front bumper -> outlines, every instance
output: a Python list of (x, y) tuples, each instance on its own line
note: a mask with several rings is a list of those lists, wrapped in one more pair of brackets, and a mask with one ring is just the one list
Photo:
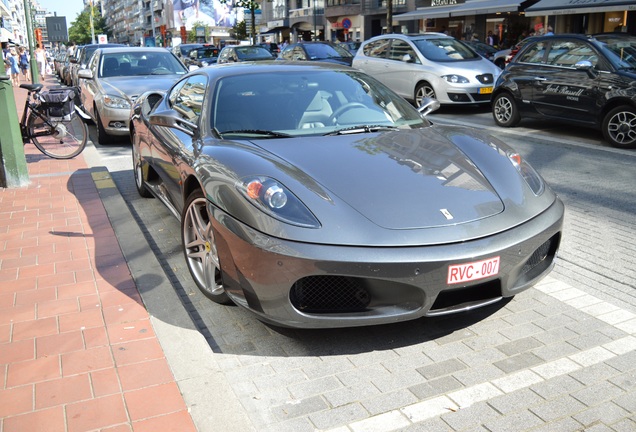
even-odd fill
[(102, 123), (103, 128), (109, 135), (118, 136), (125, 136), (129, 135), (129, 127), (130, 109), (112, 108), (103, 105), (99, 111), (99, 117)]
[[(389, 323), (464, 311), (494, 303), (504, 297), (510, 297), (528, 288), (547, 274), (554, 265), (561, 237), (564, 209), (563, 203), (557, 198), (552, 206), (540, 215), (510, 230), (469, 242), (423, 247), (354, 247), (299, 243), (271, 237), (254, 230), (210, 205), (225, 289), (234, 302), (251, 310), (263, 320), (287, 327), (310, 328), (345, 327)], [(499, 273), (495, 276), (461, 284), (447, 285), (449, 266), (483, 260), (500, 256)]]

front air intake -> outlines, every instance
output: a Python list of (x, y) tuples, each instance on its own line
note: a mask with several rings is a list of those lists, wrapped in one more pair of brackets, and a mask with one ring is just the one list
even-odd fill
[(299, 280), (292, 287), (290, 294), (290, 300), (293, 306), (302, 312), (311, 313), (361, 312), (366, 310), (371, 300), (371, 295), (363, 285), (362, 280), (355, 278), (340, 276), (310, 276)]

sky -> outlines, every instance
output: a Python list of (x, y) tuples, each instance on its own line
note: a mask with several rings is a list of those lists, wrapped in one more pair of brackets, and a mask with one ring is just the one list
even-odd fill
[(47, 9), (48, 12), (52, 14), (56, 12), (58, 16), (66, 16), (67, 23), (67, 27), (70, 27), (72, 23), (83, 10), (84, 6), (83, 0), (38, 0), (39, 4), (43, 7)]

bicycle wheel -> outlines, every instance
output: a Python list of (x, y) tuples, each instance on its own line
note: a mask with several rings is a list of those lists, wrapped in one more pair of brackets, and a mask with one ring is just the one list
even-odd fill
[(47, 125), (44, 120), (31, 112), (28, 122), (28, 133), (33, 143), (41, 152), (50, 157), (57, 159), (67, 159), (75, 157), (82, 152), (86, 145), (88, 138), (88, 127), (79, 116), (73, 115), (70, 120), (49, 120), (52, 126)]

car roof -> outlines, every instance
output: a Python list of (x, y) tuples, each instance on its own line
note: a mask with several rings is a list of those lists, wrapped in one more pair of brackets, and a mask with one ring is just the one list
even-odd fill
[(351, 67), (334, 63), (314, 62), (304, 62), (281, 60), (268, 60), (264, 61), (252, 61), (229, 63), (198, 69), (192, 73), (206, 73), (220, 78), (222, 77), (247, 74), (260, 74), (268, 72), (280, 72), (304, 70), (331, 70), (354, 71)]
[(172, 54), (171, 51), (165, 49), (160, 47), (136, 47), (122, 46), (120, 47), (112, 47), (100, 48), (101, 52), (106, 53), (114, 53), (135, 52), (160, 52)]

